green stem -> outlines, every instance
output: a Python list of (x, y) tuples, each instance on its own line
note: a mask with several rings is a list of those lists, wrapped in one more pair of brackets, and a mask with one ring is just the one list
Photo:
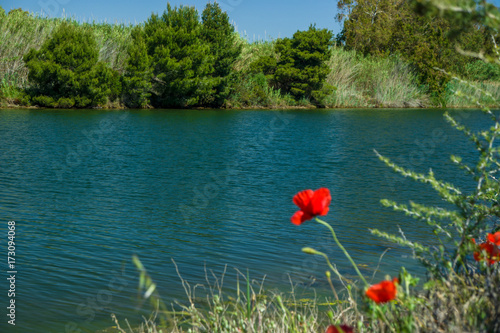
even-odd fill
[(387, 326), (392, 332), (395, 332), (395, 330), (391, 325), (388, 320), (385, 314), (382, 310), (381, 307), (377, 306), (376, 305), (376, 310), (380, 313), (382, 321), (384, 321), (384, 322)]
[(329, 228), (336, 243), (344, 253), (345, 255), (352, 265), (361, 279), (365, 284), (366, 286), (370, 286), (369, 285), (364, 277), (359, 270), (357, 266), (347, 251), (339, 241), (335, 233), (333, 228), (327, 223), (323, 221), (316, 217), (315, 220), (319, 223)]
[(249, 274), (249, 270), (247, 269), (247, 288), (246, 293), (247, 291), (247, 317), (249, 320), (251, 312), (251, 307), (250, 290), (250, 285)]
[(329, 267), (338, 277), (340, 281), (345, 280), (347, 283), (352, 284), (354, 282), (342, 276), (338, 271), (331, 263), (327, 255), (324, 253), (317, 251), (317, 255), (318, 254), (324, 257)]

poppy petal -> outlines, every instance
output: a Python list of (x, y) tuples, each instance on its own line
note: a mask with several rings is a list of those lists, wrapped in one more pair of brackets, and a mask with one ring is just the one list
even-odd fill
[(366, 296), (371, 299), (377, 303), (384, 303), (389, 301), (395, 299), (397, 291), (394, 281), (383, 281), (378, 284), (372, 285), (366, 292)]
[(487, 238), (489, 242), (498, 246), (500, 245), (500, 232), (496, 232), (492, 234), (490, 232), (487, 236)]
[(306, 210), (312, 198), (314, 193), (312, 190), (308, 189), (309, 190), (305, 190), (298, 193), (294, 196), (293, 201), (301, 210)]
[(313, 218), (314, 217), (310, 215), (303, 211), (299, 210), (292, 216), (291, 221), (292, 223), (296, 225), (300, 225), (304, 222)]
[(326, 213), (328, 213), (330, 202), (331, 204), (331, 198), (330, 191), (326, 188), (320, 188), (314, 192), (313, 196), (311, 200), (311, 214), (314, 215), (326, 215)]
[(473, 254), (474, 259), (477, 261), (487, 261), (488, 264), (491, 265), (499, 261), (500, 261), (500, 251), (496, 245), (492, 243), (488, 242), (484, 242), (478, 245), (478, 250), (480, 251), (475, 251)]

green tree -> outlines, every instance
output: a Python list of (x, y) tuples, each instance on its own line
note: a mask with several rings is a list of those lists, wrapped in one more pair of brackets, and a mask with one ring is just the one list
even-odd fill
[(214, 106), (219, 106), (223, 105), (230, 92), (230, 88), (229, 83), (233, 68), (234, 63), (241, 53), (242, 46), (237, 43), (237, 36), (235, 32), (234, 26), (230, 24), (228, 14), (222, 11), (218, 3), (208, 3), (202, 13), (202, 28), (201, 32), (202, 38), (209, 45), (213, 63), (214, 69), (210, 76), (214, 78), (215, 89), (215, 93), (212, 100), (206, 102)]
[(29, 12), (27, 11), (22, 10), (22, 8), (18, 8), (14, 9), (11, 9), (8, 13), (8, 15), (13, 15), (18, 14), (22, 15), (29, 16)]
[(213, 72), (213, 59), (210, 55), (210, 46), (201, 39), (201, 25), (198, 13), (194, 7), (181, 6), (173, 8), (168, 4), (167, 9), (160, 18), (154, 13), (147, 21), (144, 27), (147, 52), (151, 59), (153, 68), (152, 91), (151, 101), (155, 107), (184, 107), (200, 105), (211, 95), (215, 93), (216, 80), (211, 76)]
[(264, 55), (259, 57), (249, 65), (248, 72), (252, 74), (256, 74), (263, 73), (266, 77), (268, 81), (272, 81), (273, 78), (276, 71), (277, 65), (277, 61), (275, 56)]
[(348, 0), (339, 0), (338, 5), (340, 13), (337, 18), (345, 23), (343, 29), (345, 41), (345, 45), (349, 48), (357, 50), (365, 54), (379, 55), (387, 52), (391, 44), (391, 40), (392, 34), (398, 21), (411, 14), (405, 0), (359, 0), (355, 2)]
[(138, 26), (132, 30), (131, 35), (133, 41), (132, 43), (127, 51), (128, 57), (123, 78), (124, 93), (123, 98), (125, 104), (129, 107), (137, 107), (142, 108), (147, 107), (150, 102), (152, 83), (151, 81), (153, 76), (151, 65), (151, 60), (147, 52), (147, 47), (142, 27)]
[(413, 10), (417, 6), (409, 0), (361, 0), (356, 2), (349, 0), (339, 0), (339, 8), (341, 13), (338, 17), (344, 24), (345, 47), (364, 53), (377, 56), (397, 54), (413, 65), (416, 71), (420, 84), (426, 86), (435, 103), (445, 105), (447, 93), (448, 76), (437, 69), (460, 72), (473, 60), (455, 51), (458, 48), (478, 52), (480, 48), (492, 54), (493, 47), (488, 31), (477, 24), (457, 25), (452, 16), (444, 17), (434, 12), (421, 12), (427, 15), (420, 15)]
[(325, 86), (325, 80), (329, 72), (329, 68), (325, 62), (331, 57), (331, 50), (330, 48), (333, 44), (333, 36), (332, 32), (326, 29), (318, 29), (312, 24), (307, 31), (297, 31), (292, 38), (279, 39), (276, 43), (276, 51), (279, 55), (279, 59), (274, 76), (274, 80), (283, 93), (290, 93), (298, 100), (304, 98), (310, 99), (314, 103), (318, 105), (322, 105), (324, 99), (331, 91), (331, 87)]
[(445, 106), (445, 96), (446, 88), (450, 77), (436, 69), (442, 69), (449, 70), (453, 63), (457, 59), (454, 45), (447, 36), (447, 32), (449, 28), (448, 22), (442, 19), (413, 15), (409, 15), (397, 22), (396, 27), (391, 38), (393, 47), (392, 52), (402, 54), (404, 59), (408, 60), (415, 68), (421, 84), (426, 85), (435, 103)]
[(50, 107), (91, 107), (105, 104), (108, 99), (117, 99), (121, 89), (118, 74), (98, 61), (98, 49), (94, 36), (90, 32), (67, 23), (62, 23), (51, 37), (44, 42), (40, 50), (31, 49), (23, 58), (29, 71), (28, 77), (30, 84), (28, 91), (34, 104)]
[(0, 6), (0, 17), (2, 17), (6, 16), (6, 13), (4, 9)]

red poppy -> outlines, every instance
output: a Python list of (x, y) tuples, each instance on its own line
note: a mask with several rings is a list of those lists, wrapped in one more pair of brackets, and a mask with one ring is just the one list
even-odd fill
[(326, 215), (329, 210), (329, 205), (331, 201), (331, 197), (330, 192), (327, 188), (321, 188), (315, 191), (307, 190), (300, 192), (294, 196), (293, 201), (300, 209), (292, 216), (291, 220), (293, 224), (299, 225), (306, 221), (311, 219), (319, 215)]
[(487, 238), (489, 242), (498, 246), (500, 246), (500, 231), (492, 234), (490, 233), (488, 233)]
[[(476, 261), (481, 261), (486, 260), (490, 266), (496, 262), (500, 261), (500, 251), (497, 246), (493, 243), (489, 242), (484, 242), (482, 243), (478, 245), (479, 249), (480, 250), (475, 252), (474, 251), (473, 256)], [(483, 252), (486, 252), (486, 257), (483, 257)], [(475, 243), (474, 239), (471, 240)]]
[(372, 285), (366, 292), (366, 296), (374, 301), (378, 304), (387, 302), (391, 300), (395, 299), (397, 291), (396, 284), (400, 282), (395, 278), (391, 281), (383, 281), (378, 284)]
[(347, 325), (329, 325), (325, 333), (354, 333), (353, 328)]

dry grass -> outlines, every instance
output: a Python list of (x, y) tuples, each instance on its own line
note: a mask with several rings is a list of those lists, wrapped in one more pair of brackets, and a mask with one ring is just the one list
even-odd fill
[(334, 107), (421, 107), (427, 104), (428, 99), (417, 84), (416, 78), (409, 66), (397, 57), (380, 58), (368, 57), (361, 57), (354, 51), (348, 51), (337, 47), (333, 49), (329, 65), (331, 71), (327, 78), (327, 83), (338, 88), (327, 100), (328, 105)]

